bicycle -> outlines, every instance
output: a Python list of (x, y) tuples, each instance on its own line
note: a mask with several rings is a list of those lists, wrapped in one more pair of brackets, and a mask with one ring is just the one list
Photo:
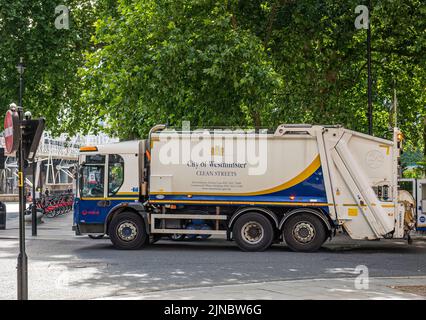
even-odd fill
[[(73, 194), (67, 194), (63, 194), (51, 196), (46, 196), (46, 195), (41, 198), (36, 199), (36, 211), (44, 213), (42, 214), (48, 218), (51, 218), (68, 213), (68, 212), (72, 211), (74, 198)], [(29, 207), (26, 211), (26, 214), (31, 214), (33, 204), (31, 203)]]

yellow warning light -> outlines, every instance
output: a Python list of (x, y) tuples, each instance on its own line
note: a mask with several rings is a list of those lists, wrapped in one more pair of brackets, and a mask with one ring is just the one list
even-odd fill
[(80, 147), (80, 152), (87, 152), (94, 151), (98, 151), (97, 147), (93, 146), (82, 146), (84, 147)]

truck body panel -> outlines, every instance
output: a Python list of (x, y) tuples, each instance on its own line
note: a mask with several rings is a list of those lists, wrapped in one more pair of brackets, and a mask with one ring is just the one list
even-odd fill
[[(275, 134), (260, 135), (218, 134), (202, 134), (194, 135), (163, 132), (155, 136), (156, 140), (153, 144), (149, 202), (159, 204), (214, 205), (250, 205), (292, 207), (317, 207), (328, 213), (330, 208), (337, 214), (331, 217), (336, 224), (341, 224), (352, 237), (358, 239), (374, 239), (382, 237), (394, 230), (394, 220), (396, 215), (395, 196), (393, 192), (397, 187), (393, 178), (396, 173), (393, 169), (396, 165), (394, 142), (369, 136), (342, 128), (325, 128), (318, 126), (310, 127), (286, 127), (278, 128)], [(238, 140), (246, 139), (242, 146), (255, 149), (260, 160), (250, 163), (243, 154), (244, 150), (238, 147)], [(388, 194), (381, 202), (373, 188), (385, 186)], [(188, 148), (186, 154), (180, 154), (176, 157), (166, 157), (175, 150), (182, 150), (186, 144)], [(332, 190), (327, 194), (326, 181)], [(201, 160), (193, 161), (195, 153)], [(228, 167), (218, 166), (218, 164), (226, 163)], [(324, 176), (324, 167), (329, 174)]]
[[(74, 224), (78, 230), (95, 230), (99, 233), (108, 233), (108, 226), (120, 212), (132, 212), (139, 213), (151, 235), (183, 234), (195, 236), (199, 235), (226, 234), (228, 239), (245, 236), (249, 238), (265, 231), (267, 220), (271, 223), (276, 241), (281, 241), (286, 235), (284, 231), (287, 225), (296, 221), (293, 216), (302, 214), (315, 217), (298, 223), (295, 231), (311, 232), (317, 217), (331, 238), (332, 231), (342, 228), (354, 239), (401, 238), (407, 236), (404, 207), (398, 203), (398, 162), (400, 151), (399, 129), (394, 129), (393, 141), (374, 137), (337, 126), (281, 125), (273, 133), (242, 131), (212, 131), (206, 130), (177, 132), (173, 130), (150, 132), (148, 140), (118, 143), (83, 151), (79, 159), (81, 180), (76, 200)], [(253, 218), (244, 225), (237, 222), (247, 215)], [(235, 234), (236, 225), (241, 228), (241, 234)], [(268, 220), (259, 219), (257, 215), (265, 216)]]
[[(149, 199), (154, 203), (218, 204), (238, 205), (245, 204), (288, 205), (297, 205), (302, 202), (304, 205), (327, 206), (327, 201), (321, 164), (315, 139), (307, 137), (295, 137), (295, 139), (284, 139), (269, 135), (259, 142), (257, 136), (250, 137), (231, 135), (216, 135), (211, 142), (209, 137), (204, 137), (202, 143), (198, 138), (187, 135), (172, 137), (165, 134), (153, 144), (151, 156), (152, 158)], [(177, 144), (183, 144), (188, 143), (190, 153), (195, 153), (197, 148), (209, 154), (200, 156), (198, 160), (190, 159), (175, 159), (168, 161), (162, 161), (163, 154), (174, 148), (172, 139), (176, 139)], [(258, 151), (261, 158), (257, 163), (254, 159), (251, 164), (237, 146), (239, 141), (246, 139), (241, 145), (257, 144), (257, 148), (264, 142), (263, 150)], [(212, 150), (219, 150), (219, 154), (211, 154)], [(228, 149), (227, 144), (233, 143)], [(200, 147), (200, 143), (205, 145)]]

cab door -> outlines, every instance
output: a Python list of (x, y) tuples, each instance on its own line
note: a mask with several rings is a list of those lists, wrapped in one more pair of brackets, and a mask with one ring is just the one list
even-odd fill
[(78, 205), (77, 203), (79, 214), (78, 223), (94, 224), (98, 223), (100, 224), (104, 222), (105, 218), (109, 211), (111, 203), (107, 198), (106, 190), (107, 182), (107, 173), (108, 157), (105, 155), (95, 154), (97, 155), (86, 155), (86, 159), (81, 166), (80, 173), (81, 176), (79, 188), (80, 199)]

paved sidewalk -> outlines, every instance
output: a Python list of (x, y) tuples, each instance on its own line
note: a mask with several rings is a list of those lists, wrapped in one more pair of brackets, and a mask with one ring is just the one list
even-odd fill
[(266, 282), (247, 284), (214, 286), (208, 287), (189, 288), (154, 292), (133, 296), (114, 296), (101, 299), (159, 300), (166, 300), (170, 299), (183, 300), (190, 300), (194, 299), (207, 300), (231, 300), (235, 299), (250, 300), (254, 299), (275, 300), (298, 300), (302, 299), (309, 300), (344, 300), (348, 299), (355, 300), (359, 299), (380, 300), (402, 300), (400, 299), (419, 300), (426, 299), (426, 277), (398, 277), (394, 278), (370, 278), (368, 288), (360, 289), (355, 289), (355, 278), (323, 279), (298, 280)]
[[(35, 239), (42, 240), (47, 240), (70, 239), (75, 238), (74, 231), (72, 231), (72, 223), (73, 215), (71, 211), (63, 215), (51, 218), (43, 217), (42, 222), (37, 225), (37, 237), (33, 237), (31, 231), (31, 222), (25, 222), (26, 230), (26, 239), (29, 240)], [(19, 236), (19, 221), (18, 217), (19, 205), (18, 203), (6, 203), (7, 217), (6, 226), (6, 230), (0, 230), (0, 238), (9, 239), (17, 239)]]
[[(412, 246), (403, 240), (369, 241), (357, 241), (340, 236), (327, 243), (324, 249), (315, 254), (296, 254), (281, 246), (276, 246), (267, 252), (249, 254), (238, 251), (235, 245), (213, 237), (207, 241), (176, 244), (168, 241), (160, 241), (157, 245), (138, 251), (122, 251), (113, 249), (108, 239), (92, 240), (87, 237), (76, 237), (71, 229), (72, 213), (52, 218), (44, 218), (45, 222), (39, 225), (37, 237), (31, 237), (31, 224), (26, 224), (27, 252), (29, 256), (30, 299), (207, 299), (413, 299), (426, 299), (426, 276), (424, 271), (426, 242), (424, 237), (414, 241)], [(10, 203), (8, 207), (7, 230), (0, 230), (0, 264), (0, 299), (14, 299), (16, 294), (16, 258), (18, 250), (18, 225), (17, 204)], [(356, 289), (355, 280), (358, 274), (354, 269), (360, 265), (367, 265), (371, 276), (368, 288)]]

